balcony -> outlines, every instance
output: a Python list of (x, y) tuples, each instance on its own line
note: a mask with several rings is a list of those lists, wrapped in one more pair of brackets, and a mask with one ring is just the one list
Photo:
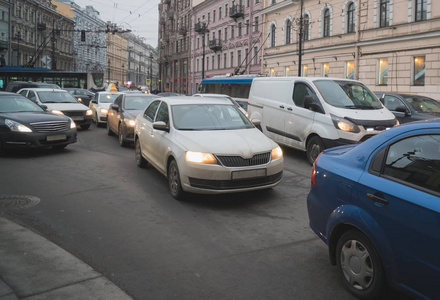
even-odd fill
[(209, 48), (215, 52), (223, 50), (222, 49), (222, 44), (220, 39), (212, 39), (214, 40), (209, 40)]
[(187, 30), (186, 26), (180, 26), (178, 30), (178, 33), (181, 35), (186, 36), (187, 32)]
[(208, 31), (207, 29), (207, 25), (208, 24), (199, 22), (195, 24), (194, 31), (198, 33), (204, 33)]
[(236, 4), (238, 5), (232, 5), (234, 6), (230, 7), (229, 13), (229, 17), (235, 19), (233, 20), (244, 17), (244, 5)]

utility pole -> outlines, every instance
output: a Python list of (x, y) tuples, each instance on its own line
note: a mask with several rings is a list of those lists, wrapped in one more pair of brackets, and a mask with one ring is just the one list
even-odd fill
[(55, 19), (53, 20), (52, 33), (52, 65), (51, 63), (52, 68), (50, 69), (55, 70), (56, 70), (56, 66), (55, 51)]
[(302, 49), (303, 31), (303, 0), (300, 0), (300, 21), (299, 40), (299, 45), (298, 56), (299, 54), (298, 61), (298, 77), (301, 77), (302, 73)]

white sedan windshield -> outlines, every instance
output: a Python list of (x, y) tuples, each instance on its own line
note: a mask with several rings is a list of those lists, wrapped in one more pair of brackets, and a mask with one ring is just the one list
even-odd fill
[(172, 106), (172, 116), (175, 129), (184, 130), (227, 130), (240, 129), (253, 128), (253, 126), (247, 118), (233, 105), (209, 104), (190, 104), (186, 105), (176, 105)]
[(78, 101), (72, 96), (67, 92), (47, 91), (38, 91), (37, 93), (41, 102), (44, 103), (78, 103)]

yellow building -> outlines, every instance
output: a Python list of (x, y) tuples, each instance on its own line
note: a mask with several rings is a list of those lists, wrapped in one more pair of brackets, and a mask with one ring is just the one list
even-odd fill
[(107, 54), (107, 71), (106, 78), (107, 82), (112, 82), (117, 83), (118, 86), (123, 86), (126, 77), (127, 67), (127, 59), (128, 55), (127, 48), (127, 39), (122, 35), (118, 33), (114, 34), (110, 32), (106, 34)]

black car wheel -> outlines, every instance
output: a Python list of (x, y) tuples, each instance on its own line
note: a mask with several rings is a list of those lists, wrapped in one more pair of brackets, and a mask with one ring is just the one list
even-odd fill
[(106, 126), (107, 130), (107, 134), (110, 136), (113, 136), (114, 134), (110, 127), (109, 123), (107, 120)]
[(380, 299), (380, 296), (383, 292), (385, 285), (385, 276), (379, 256), (373, 244), (365, 235), (358, 231), (354, 230), (350, 230), (343, 234), (338, 241), (336, 248), (336, 260), (339, 272), (346, 288), (355, 296), (361, 299)]
[(123, 129), (123, 127), (121, 123), (118, 127), (118, 138), (119, 144), (121, 147), (125, 147), (127, 145), (127, 141), (126, 143), (124, 136)]
[(148, 163), (142, 155), (141, 147), (139, 139), (136, 139), (135, 144), (135, 157), (136, 163), (138, 167), (143, 168), (147, 166), (148, 164)]
[(306, 148), (307, 156), (309, 163), (313, 165), (314, 162), (318, 156), (325, 148), (324, 144), (321, 138), (317, 136), (315, 136), (311, 138), (307, 144)]
[(172, 160), (168, 168), (168, 180), (170, 192), (173, 198), (177, 199), (178, 200), (183, 200), (185, 195), (185, 193), (182, 188), (180, 179), (180, 175), (177, 164), (175, 160)]

